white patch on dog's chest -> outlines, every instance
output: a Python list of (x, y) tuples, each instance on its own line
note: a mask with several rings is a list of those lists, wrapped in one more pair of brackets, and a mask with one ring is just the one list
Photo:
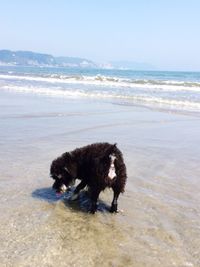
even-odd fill
[(116, 177), (115, 167), (114, 162), (116, 158), (117, 157), (111, 154), (110, 156), (111, 160), (110, 168), (109, 169), (108, 176), (111, 180), (112, 179)]

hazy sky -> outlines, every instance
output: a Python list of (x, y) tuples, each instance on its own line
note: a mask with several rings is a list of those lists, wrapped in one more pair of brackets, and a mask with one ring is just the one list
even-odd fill
[(149, 63), (160, 69), (173, 70), (200, 70), (200, 0), (0, 0), (0, 49), (25, 50), (48, 53), (55, 55), (72, 56), (84, 57), (99, 62), (104, 62), (114, 60), (124, 60)]

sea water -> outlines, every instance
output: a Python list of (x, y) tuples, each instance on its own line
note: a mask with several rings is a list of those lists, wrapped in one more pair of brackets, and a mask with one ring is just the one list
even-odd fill
[(121, 104), (140, 105), (153, 108), (166, 109), (179, 111), (200, 112), (200, 72), (182, 72), (160, 71), (146, 71), (93, 69), (75, 68), (35, 67), (7, 66), (0, 66), (0, 89), (26, 93), (30, 93), (46, 95), (54, 97), (69, 98), (77, 98), (77, 97), (98, 99), (105, 101), (110, 101)]

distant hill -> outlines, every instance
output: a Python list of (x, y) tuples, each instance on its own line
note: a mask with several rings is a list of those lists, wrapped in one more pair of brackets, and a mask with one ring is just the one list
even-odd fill
[(38, 53), (29, 51), (18, 51), (4, 50), (0, 50), (0, 65), (19, 66), (32, 66), (63, 67), (71, 67), (88, 68), (111, 69), (122, 69), (133, 70), (155, 70), (154, 66), (147, 63), (143, 63), (128, 61), (116, 61), (108, 62), (101, 64), (99, 64), (87, 59), (75, 57), (55, 57), (49, 54)]
[(93, 62), (89, 60), (81, 58), (71, 57), (55, 57), (51, 55), (47, 54), (37, 53), (29, 51), (16, 51), (4, 50), (0, 50), (0, 65), (13, 65), (34, 66), (50, 66), (71, 67), (97, 67), (97, 65)]

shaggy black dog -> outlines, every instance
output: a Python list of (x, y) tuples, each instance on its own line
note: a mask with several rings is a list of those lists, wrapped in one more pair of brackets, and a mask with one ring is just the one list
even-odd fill
[(127, 177), (126, 171), (126, 167), (124, 163), (123, 156), (120, 150), (116, 146), (116, 144), (113, 145), (108, 143), (96, 143), (80, 148), (78, 148), (70, 152), (66, 152), (52, 162), (50, 169), (50, 173), (51, 177), (55, 180), (53, 187), (58, 193), (65, 191), (70, 185), (72, 183), (77, 179), (81, 180), (81, 181), (76, 188), (72, 197), (71, 196), (71, 200), (75, 200), (78, 196), (79, 191), (87, 186), (91, 194), (91, 202), (92, 200), (90, 211), (91, 213), (95, 213), (97, 208), (97, 202), (100, 192), (107, 187), (111, 187), (113, 189), (114, 195), (110, 211), (113, 212), (117, 212), (117, 201), (120, 193), (124, 192), (125, 185)]

